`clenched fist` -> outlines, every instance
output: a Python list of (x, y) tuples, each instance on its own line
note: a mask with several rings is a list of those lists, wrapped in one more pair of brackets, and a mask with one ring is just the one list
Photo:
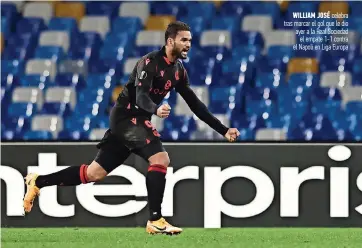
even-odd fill
[(227, 133), (225, 135), (226, 139), (230, 142), (232, 142), (237, 141), (235, 140), (239, 137), (240, 133), (236, 128), (229, 128)]
[(171, 109), (170, 105), (166, 104), (164, 104), (160, 106), (157, 110), (157, 116), (161, 118), (167, 118), (169, 116)]

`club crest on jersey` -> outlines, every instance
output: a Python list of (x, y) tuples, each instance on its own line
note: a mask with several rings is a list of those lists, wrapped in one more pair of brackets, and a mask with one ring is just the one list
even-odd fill
[(178, 80), (179, 80), (179, 74), (178, 69), (175, 73), (175, 79)]
[(160, 71), (161, 76), (163, 77), (164, 75), (164, 71), (162, 71), (164, 70)]
[(150, 61), (151, 60), (147, 58), (145, 61), (145, 64), (148, 65), (148, 64)]
[(164, 88), (166, 88), (164, 89), (168, 91), (172, 86), (172, 84), (171, 80), (167, 80), (167, 83), (166, 83)]
[(139, 79), (145, 79), (147, 77), (147, 73), (144, 71), (142, 71), (139, 77)]

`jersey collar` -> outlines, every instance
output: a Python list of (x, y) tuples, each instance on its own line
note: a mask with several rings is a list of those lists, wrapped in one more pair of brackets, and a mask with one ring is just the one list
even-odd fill
[(159, 52), (160, 56), (161, 56), (163, 61), (168, 65), (171, 66), (175, 65), (176, 61), (175, 62), (171, 62), (167, 57), (165, 50), (165, 46), (162, 46), (162, 47)]

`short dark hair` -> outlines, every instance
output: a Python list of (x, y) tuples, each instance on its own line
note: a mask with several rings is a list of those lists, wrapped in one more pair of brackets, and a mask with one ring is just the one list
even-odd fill
[(167, 39), (170, 38), (175, 39), (179, 31), (190, 31), (190, 27), (185, 23), (180, 21), (174, 21), (176, 22), (171, 22), (168, 26), (165, 33), (165, 43), (167, 43)]

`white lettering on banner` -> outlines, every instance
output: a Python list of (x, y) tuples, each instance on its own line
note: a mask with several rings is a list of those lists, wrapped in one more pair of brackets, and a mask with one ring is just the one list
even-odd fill
[[(349, 217), (349, 168), (331, 168), (330, 171), (330, 217)], [(351, 157), (351, 151), (348, 147), (341, 145), (336, 145), (329, 149), (328, 153), (328, 157), (334, 161), (339, 162), (345, 161)], [(356, 208), (356, 212), (362, 213)]]
[[(57, 198), (57, 186), (52, 186), (48, 187), (40, 189), (39, 203), (39, 207), (42, 212), (47, 215), (53, 217), (69, 217), (74, 216), (75, 212), (75, 208), (74, 204), (68, 205), (67, 206), (59, 204)], [(48, 174), (52, 173), (57, 172), (66, 168), (70, 166), (57, 166), (57, 153), (39, 153), (38, 156), (39, 166), (28, 166), (28, 173), (36, 173), (42, 175)]]
[(330, 217), (349, 217), (349, 168), (331, 168), (330, 171)]
[[(185, 166), (174, 172), (173, 168), (168, 168), (167, 181), (162, 207), (162, 211), (165, 216), (174, 216), (174, 187), (178, 182), (189, 179), (199, 180), (200, 169), (204, 169), (204, 226), (210, 228), (221, 228), (221, 217), (222, 213), (234, 218), (248, 218), (261, 214), (269, 208), (274, 199), (274, 182), (266, 173), (259, 169), (245, 165), (228, 167), (224, 169), (214, 166), (205, 167), (191, 166)], [(299, 217), (299, 209), (300, 185), (309, 180), (321, 180), (330, 185), (330, 218), (344, 218), (349, 217), (349, 168), (340, 166), (336, 167), (330, 167), (330, 182), (325, 182), (325, 166), (312, 166), (302, 171), (297, 167), (280, 167), (280, 217)], [(132, 200), (116, 205), (103, 204), (94, 197), (98, 195), (107, 196), (129, 196), (146, 197), (147, 193), (144, 175), (131, 166), (123, 165), (113, 171), (110, 176), (120, 176), (128, 179), (131, 183), (127, 185), (96, 185), (92, 183), (76, 186), (76, 195), (83, 208), (94, 214), (107, 217), (121, 217), (140, 212), (147, 204), (146, 200)], [(6, 166), (0, 166), (0, 178), (6, 183), (6, 212), (7, 216), (23, 216), (23, 209), (24, 183), (23, 176), (16, 169)], [(238, 177), (245, 178), (253, 182), (256, 188), (256, 195), (250, 203), (243, 205), (232, 205), (225, 201), (221, 192), (222, 186), (227, 180)], [(57, 200), (57, 186), (42, 188), (39, 203), (41, 212), (52, 217), (70, 217), (75, 215), (75, 205), (60, 205)], [(35, 172), (41, 174), (49, 174), (67, 168), (68, 166), (57, 166), (57, 153), (38, 153), (39, 166), (28, 166), (28, 172)], [(328, 155), (332, 160), (340, 163), (346, 160), (351, 156), (351, 152), (343, 146), (335, 146), (328, 150)], [(362, 192), (362, 173), (357, 176), (356, 184), (358, 189)], [(362, 204), (354, 209), (362, 215)], [(241, 188), (236, 194), (244, 194)]]
[[(357, 178), (356, 183), (359, 190), (362, 191), (362, 173), (360, 173)], [(359, 213), (362, 214), (362, 204), (358, 206), (354, 209)]]
[(351, 151), (348, 147), (341, 145), (337, 145), (332, 147), (328, 150), (328, 157), (337, 162), (341, 162), (346, 160), (350, 158), (351, 156)]
[(166, 217), (173, 216), (173, 212), (174, 208), (173, 206), (174, 198), (174, 188), (177, 182), (188, 179), (192, 179), (197, 180), (199, 179), (199, 167), (197, 166), (189, 166), (181, 168), (174, 173), (172, 166), (167, 168), (166, 180), (166, 184), (162, 206), (162, 214)]
[(77, 186), (76, 193), (78, 199), (80, 203), (85, 209), (94, 214), (107, 217), (118, 217), (127, 216), (139, 212), (147, 205), (147, 201), (140, 201), (130, 200), (121, 204), (111, 205), (99, 202), (94, 196), (98, 195), (105, 196), (139, 196), (137, 197), (147, 196), (147, 191), (145, 181), (145, 177), (135, 169), (129, 166), (123, 165), (110, 172), (109, 176), (120, 176), (129, 180), (132, 184), (124, 185), (115, 184), (99, 185), (94, 185), (94, 183), (85, 184)]
[[(265, 211), (271, 204), (274, 198), (274, 187), (273, 183), (267, 174), (258, 169), (248, 166), (233, 166), (221, 171), (221, 167), (205, 167), (204, 172), (205, 177), (204, 186), (205, 193), (204, 198), (204, 227), (209, 228), (217, 228), (221, 227), (221, 213), (222, 213), (235, 218), (245, 218), (255, 216)], [(247, 178), (253, 182), (256, 188), (256, 195), (252, 202), (248, 204), (239, 206), (231, 205), (224, 200), (221, 192), (222, 186), (226, 180), (237, 177)], [(242, 189), (238, 193), (242, 194)]]
[(23, 216), (24, 214), (23, 204), (24, 188), (24, 180), (22, 174), (15, 169), (10, 167), (1, 165), (0, 168), (0, 179), (5, 181), (6, 187), (6, 210), (7, 208), (6, 216)]
[(285, 168), (281, 168), (280, 171), (281, 176), (280, 183), (280, 217), (299, 217), (299, 199), (300, 195), (299, 193), (299, 189), (302, 183), (306, 181), (315, 179), (324, 180), (324, 167), (320, 166), (313, 166), (315, 167), (310, 167), (306, 169), (299, 173), (299, 168), (295, 167)]

